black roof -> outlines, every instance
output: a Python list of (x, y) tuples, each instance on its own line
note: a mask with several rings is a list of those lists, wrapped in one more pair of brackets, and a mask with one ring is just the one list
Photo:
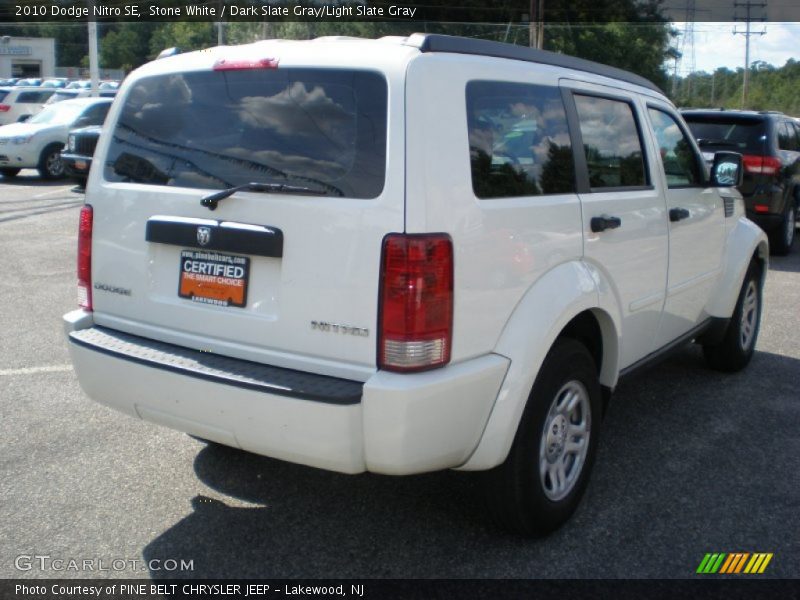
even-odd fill
[(728, 120), (732, 119), (745, 121), (762, 122), (769, 119), (786, 118), (786, 115), (778, 111), (759, 111), (740, 109), (700, 108), (692, 108), (688, 109), (680, 108), (680, 112), (686, 120), (696, 117), (705, 119)]
[(423, 34), (417, 33), (408, 38), (407, 44), (417, 47), (421, 52), (440, 52), (477, 55), (511, 59), (555, 66), (586, 72), (638, 85), (660, 93), (663, 91), (648, 79), (627, 71), (576, 57), (512, 44), (486, 40), (436, 34)]

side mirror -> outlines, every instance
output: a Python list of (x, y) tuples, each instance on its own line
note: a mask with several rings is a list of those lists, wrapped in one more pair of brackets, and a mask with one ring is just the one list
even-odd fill
[(17, 122), (21, 122), (20, 123), (28, 121), (32, 116), (33, 115), (27, 114), (23, 115), (22, 115), (18, 118)]
[(711, 185), (714, 187), (729, 187), (740, 186), (743, 181), (743, 168), (742, 155), (738, 153), (725, 151), (715, 152), (713, 163), (711, 170)]

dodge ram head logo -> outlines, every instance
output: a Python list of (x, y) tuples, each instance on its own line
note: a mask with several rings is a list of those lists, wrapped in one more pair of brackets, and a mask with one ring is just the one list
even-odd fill
[(209, 227), (202, 226), (197, 228), (197, 241), (200, 246), (206, 246), (210, 241), (211, 235), (211, 231)]

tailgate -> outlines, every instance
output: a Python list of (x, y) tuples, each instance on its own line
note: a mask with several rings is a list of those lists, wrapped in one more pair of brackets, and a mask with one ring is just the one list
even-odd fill
[[(389, 111), (391, 105), (402, 107), (402, 86), (396, 86), (391, 98), (386, 74), (356, 69), (288, 68), (279, 69), (189, 72), (140, 78), (128, 85), (109, 122), (112, 135), (101, 142), (87, 200), (94, 208), (92, 269), (95, 321), (100, 325), (197, 349), (297, 369), (363, 379), (375, 368), (377, 304), (381, 242), (386, 233), (403, 230), (404, 194), (402, 136), (389, 136), (388, 131), (402, 132), (402, 111)], [(285, 185), (287, 191), (240, 191), (220, 200), (215, 211), (201, 205), (202, 196), (251, 182)]]

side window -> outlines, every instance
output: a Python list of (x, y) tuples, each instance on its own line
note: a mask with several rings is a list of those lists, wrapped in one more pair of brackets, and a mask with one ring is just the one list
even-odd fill
[(628, 187), (642, 187), (648, 185), (641, 141), (631, 105), (624, 101), (606, 98), (576, 94), (574, 97), (579, 120), (588, 170), (590, 187), (594, 189)]
[(95, 125), (102, 125), (110, 107), (110, 103), (104, 103), (91, 106), (84, 112), (81, 118), (82, 123), (86, 126)]
[(568, 193), (574, 192), (574, 163), (565, 110), (559, 89), (555, 87), (502, 82), (472, 81), (466, 85), (467, 119), (472, 182), (475, 195), (481, 199)]
[(655, 135), (663, 168), (665, 173), (668, 188), (701, 185), (703, 181), (702, 173), (698, 159), (690, 141), (675, 119), (667, 113), (654, 108), (648, 108), (648, 113)]
[(778, 131), (779, 148), (782, 150), (797, 151), (798, 149), (798, 142), (793, 124), (787, 121), (784, 121), (779, 124)]
[(779, 149), (784, 150), (789, 150), (789, 131), (786, 122), (777, 122), (776, 127), (778, 142)]

